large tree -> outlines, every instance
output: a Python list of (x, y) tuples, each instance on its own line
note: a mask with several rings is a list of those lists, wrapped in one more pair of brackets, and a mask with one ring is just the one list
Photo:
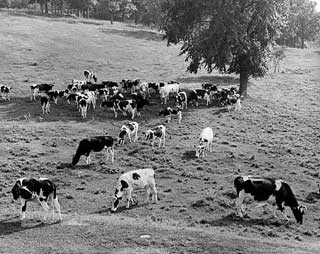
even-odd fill
[(247, 87), (249, 76), (263, 76), (267, 70), (267, 56), (269, 52), (269, 45), (274, 39), (284, 22), (286, 12), (288, 8), (288, 0), (196, 0), (167, 0), (163, 7), (166, 12), (166, 18), (163, 25), (163, 29), (165, 30), (168, 44), (183, 41), (180, 54), (186, 54), (186, 61), (190, 62), (188, 69), (189, 72), (197, 73), (198, 69), (204, 67), (209, 73), (216, 69), (224, 73), (235, 73), (240, 74), (240, 94), (247, 97)]

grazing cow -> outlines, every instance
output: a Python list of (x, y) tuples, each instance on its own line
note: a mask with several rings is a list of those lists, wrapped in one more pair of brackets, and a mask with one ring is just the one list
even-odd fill
[(180, 91), (176, 97), (176, 102), (179, 107), (181, 107), (181, 109), (185, 109), (183, 108), (187, 109), (187, 107), (188, 101), (186, 92), (182, 91), (181, 93)]
[(160, 98), (161, 104), (167, 104), (167, 100), (169, 100), (170, 94), (172, 94), (176, 96), (179, 93), (180, 87), (178, 83), (173, 83), (171, 84), (166, 84), (165, 86), (161, 87), (159, 91), (160, 95)]
[(298, 224), (303, 224), (303, 216), (307, 207), (299, 205), (294, 195), (292, 190), (289, 185), (285, 181), (268, 178), (257, 178), (249, 176), (239, 176), (235, 178), (234, 183), (237, 193), (237, 199), (236, 204), (239, 216), (243, 217), (245, 211), (243, 205), (244, 200), (246, 197), (250, 197), (259, 202), (263, 202), (275, 197), (274, 208), (274, 215), (276, 218), (276, 211), (280, 210), (283, 216), (287, 220), (289, 220), (285, 213), (285, 206), (290, 207)]
[(145, 134), (146, 141), (147, 140), (151, 140), (152, 149), (154, 147), (154, 143), (156, 139), (159, 139), (159, 147), (160, 149), (161, 145), (162, 142), (162, 146), (165, 147), (166, 128), (164, 125), (163, 125), (159, 125), (155, 127), (146, 131)]
[(84, 76), (88, 81), (89, 79), (89, 81), (93, 79), (95, 83), (96, 81), (97, 83), (97, 78), (96, 74), (88, 70), (84, 70)]
[(213, 132), (212, 128), (208, 127), (206, 127), (201, 131), (199, 139), (199, 145), (194, 147), (196, 147), (196, 157), (203, 157), (205, 156), (205, 152), (206, 150), (210, 152), (211, 152), (213, 139)]
[(37, 93), (46, 93), (51, 90), (52, 90), (52, 89), (54, 85), (52, 84), (33, 84), (35, 85), (31, 85), (31, 91), (32, 95), (31, 96), (31, 100), (36, 100), (36, 97)]
[(87, 166), (90, 162), (90, 154), (92, 151), (95, 152), (101, 152), (105, 147), (107, 151), (107, 155), (106, 162), (109, 158), (111, 154), (111, 158), (112, 164), (114, 161), (114, 139), (110, 136), (96, 136), (94, 137), (93, 137), (81, 140), (77, 149), (76, 153), (73, 158), (72, 161), (72, 166), (76, 165), (79, 161), (81, 156), (84, 155), (86, 156), (86, 160)]
[(51, 113), (50, 112), (50, 101), (48, 96), (46, 94), (45, 96), (41, 96), (40, 100), (42, 108), (42, 111), (43, 115)]
[(52, 219), (54, 219), (54, 207), (57, 211), (59, 216), (59, 220), (61, 220), (61, 215), (60, 206), (56, 192), (56, 187), (54, 183), (50, 180), (46, 178), (35, 179), (33, 178), (21, 178), (16, 181), (11, 191), (13, 196), (13, 199), (16, 200), (20, 198), (21, 204), (21, 220), (25, 219), (25, 214), (28, 201), (35, 202), (39, 202), (42, 207), (45, 211), (44, 220), (46, 220), (50, 208), (48, 204), (49, 199), (51, 201)]
[(211, 100), (210, 95), (208, 91), (203, 89), (195, 89), (194, 91), (193, 89), (189, 95), (188, 100), (189, 103), (195, 103), (195, 104), (198, 108), (199, 104), (199, 100), (201, 99), (204, 99), (206, 102), (207, 107), (211, 102)]
[(171, 107), (168, 107), (159, 111), (159, 116), (163, 115), (163, 116), (168, 119), (166, 120), (169, 122), (171, 121), (171, 117), (174, 116), (176, 116), (178, 119), (179, 124), (181, 123), (182, 117), (182, 112), (180, 107), (176, 107), (176, 109), (172, 109)]
[(5, 100), (10, 101), (10, 95), (9, 93), (12, 88), (9, 86), (5, 85), (1, 85), (0, 88), (1, 93), (1, 97)]
[(151, 191), (152, 197), (152, 201), (157, 202), (158, 200), (154, 174), (154, 170), (151, 168), (146, 168), (144, 169), (132, 170), (125, 173), (121, 175), (117, 181), (114, 196), (112, 196), (113, 201), (112, 204), (111, 211), (114, 212), (116, 211), (119, 205), (120, 201), (124, 196), (127, 201), (126, 209), (130, 207), (130, 202), (134, 202), (132, 198), (132, 191), (135, 189), (144, 189), (146, 192), (146, 202), (150, 202), (149, 201)]
[[(127, 134), (130, 144), (131, 142), (135, 142), (137, 141), (137, 137), (138, 129), (139, 126), (137, 122), (130, 122), (126, 125), (123, 125), (121, 128), (119, 135), (119, 145), (124, 145), (124, 139)], [(133, 136), (133, 140), (132, 138)]]

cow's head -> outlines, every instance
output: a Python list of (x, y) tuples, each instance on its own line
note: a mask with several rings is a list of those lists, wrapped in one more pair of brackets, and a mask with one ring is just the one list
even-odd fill
[(297, 222), (297, 223), (302, 224), (303, 222), (303, 216), (306, 210), (306, 206), (300, 205), (296, 207), (293, 207), (292, 209), (293, 213)]
[(127, 136), (127, 131), (125, 129), (121, 129), (120, 133), (119, 134), (118, 145), (122, 146), (124, 143), (124, 138), (126, 134)]
[(16, 200), (20, 197), (21, 183), (20, 181), (17, 181), (13, 187), (11, 191), (13, 196), (13, 199)]
[(200, 156), (204, 156), (205, 152), (206, 145), (202, 143), (203, 144), (200, 144), (194, 147), (196, 147), (196, 153), (195, 155), (198, 159)]
[(114, 212), (116, 211), (123, 196), (129, 186), (129, 184), (124, 180), (120, 180), (122, 181), (118, 181), (116, 186), (115, 193), (113, 197), (112, 208), (111, 206), (111, 211)]

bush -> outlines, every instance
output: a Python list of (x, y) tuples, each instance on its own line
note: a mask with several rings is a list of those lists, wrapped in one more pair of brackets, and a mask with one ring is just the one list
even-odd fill
[(0, 0), (0, 8), (8, 8), (9, 6), (8, 0)]

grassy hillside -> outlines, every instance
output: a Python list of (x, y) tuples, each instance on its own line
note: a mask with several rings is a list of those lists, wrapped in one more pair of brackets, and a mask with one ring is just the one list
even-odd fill
[[(11, 85), (13, 98), (10, 102), (0, 101), (1, 134), (0, 141), (0, 252), (8, 253), (49, 253), (270, 253), (318, 253), (320, 232), (319, 221), (319, 201), (314, 193), (318, 191), (320, 158), (319, 150), (320, 124), (319, 51), (287, 49), (281, 74), (271, 74), (262, 79), (250, 80), (249, 99), (244, 102), (242, 111), (238, 113), (221, 108), (201, 106), (184, 111), (181, 126), (177, 122), (167, 123), (158, 117), (159, 99), (153, 95), (151, 99), (152, 105), (144, 109), (141, 118), (136, 119), (140, 125), (139, 142), (116, 148), (115, 163), (104, 162), (105, 152), (92, 154), (92, 164), (86, 167), (84, 157), (77, 166), (72, 168), (69, 164), (79, 142), (82, 138), (107, 133), (117, 137), (120, 127), (129, 119), (122, 116), (115, 120), (112, 113), (101, 108), (88, 110), (88, 120), (83, 120), (74, 105), (68, 105), (63, 99), (53, 106), (49, 116), (42, 116), (40, 102), (30, 102), (30, 84), (41, 82), (54, 82), (56, 88), (63, 89), (73, 78), (82, 79), (83, 69), (96, 70), (99, 79), (119, 81), (124, 78), (138, 78), (149, 81), (179, 80), (184, 88), (195, 87), (206, 81), (225, 84), (238, 84), (237, 76), (225, 76), (215, 73), (211, 75), (201, 72), (196, 76), (185, 72), (186, 66), (177, 46), (167, 47), (159, 32), (117, 23), (112, 26), (107, 22), (76, 19), (56, 19), (28, 16), (15, 16), (3, 11), (0, 15), (0, 80)], [(273, 219), (271, 206), (255, 209), (255, 203), (248, 203), (249, 217), (241, 221), (236, 215), (234, 207), (235, 193), (232, 183), (239, 170), (243, 174), (281, 178), (290, 183), (300, 203), (307, 205), (308, 209), (303, 226), (296, 225), (290, 210), (286, 211), (292, 221), (286, 225), (282, 219)], [(64, 218), (61, 224), (38, 224), (39, 206), (31, 203), (27, 211), (27, 220), (21, 224), (18, 220), (19, 204), (11, 203), (10, 190), (16, 178), (25, 176), (48, 176), (56, 181)], [(159, 204), (144, 204), (142, 192), (134, 192), (139, 204), (127, 210), (122, 207), (117, 214), (110, 214), (110, 198), (117, 178), (122, 171), (149, 166), (155, 167), (160, 200)], [(169, 137), (166, 149), (153, 150), (143, 138), (142, 131), (163, 122), (168, 129)], [(197, 143), (199, 132), (206, 126), (212, 127), (215, 133), (214, 151), (202, 159), (196, 159), (193, 145)], [(29, 122), (23, 117), (26, 112), (32, 114)], [(148, 240), (139, 237), (146, 234), (151, 235)]]

